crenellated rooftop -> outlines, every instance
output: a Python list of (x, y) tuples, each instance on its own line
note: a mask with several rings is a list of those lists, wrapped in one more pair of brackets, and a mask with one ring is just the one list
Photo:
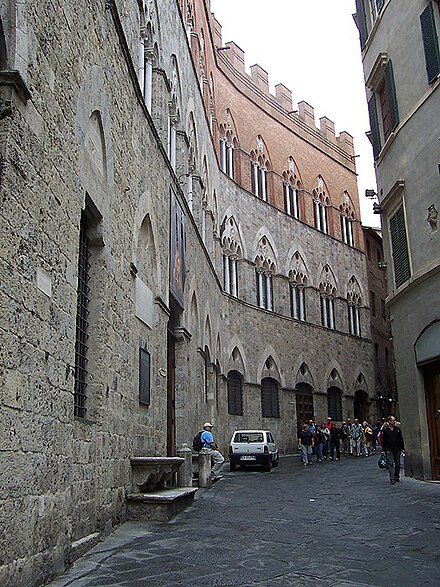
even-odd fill
[(319, 127), (316, 125), (314, 107), (304, 101), (297, 103), (297, 110), (293, 109), (292, 91), (282, 83), (275, 85), (275, 96), (269, 91), (269, 73), (258, 64), (250, 65), (250, 76), (245, 70), (245, 53), (235, 42), (231, 41), (223, 45), (222, 36), (222, 26), (211, 12), (211, 20), (214, 44), (219, 55), (226, 61), (242, 76), (246, 76), (253, 86), (277, 102), (289, 117), (297, 117), (309, 127), (320, 132), (324, 138), (340, 147), (350, 156), (354, 156), (354, 148), (353, 137), (348, 133), (344, 131), (337, 136), (335, 134), (335, 123), (326, 116), (319, 118)]

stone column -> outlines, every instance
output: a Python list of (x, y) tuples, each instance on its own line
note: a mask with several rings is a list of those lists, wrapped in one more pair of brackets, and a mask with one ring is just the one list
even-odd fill
[(182, 444), (182, 446), (177, 452), (177, 456), (185, 459), (185, 462), (180, 465), (177, 472), (177, 487), (192, 487), (192, 451), (187, 444)]
[(211, 487), (212, 482), (211, 481), (211, 457), (209, 452), (203, 447), (199, 454), (199, 487)]

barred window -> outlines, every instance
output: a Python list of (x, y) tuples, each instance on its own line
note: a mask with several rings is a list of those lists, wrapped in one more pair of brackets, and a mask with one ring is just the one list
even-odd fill
[(85, 418), (86, 414), (87, 386), (88, 340), (89, 336), (88, 331), (89, 326), (88, 317), (89, 312), (88, 308), (90, 299), (89, 297), (90, 263), (90, 251), (89, 240), (87, 236), (86, 214), (83, 212), (81, 219), (79, 238), (78, 279), (77, 302), (75, 356), (74, 397), (74, 415), (81, 418)]
[(228, 413), (231, 415), (243, 415), (243, 398), (242, 393), (243, 383), (243, 379), (240, 373), (236, 371), (230, 371), (227, 378), (228, 400)]
[(150, 405), (151, 398), (150, 379), (150, 353), (146, 349), (140, 348), (139, 351), (139, 403), (147, 405)]
[(273, 418), (279, 418), (279, 408), (278, 385), (277, 381), (271, 378), (264, 378), (261, 382), (261, 390), (262, 412), (262, 417)]
[(328, 415), (333, 420), (342, 421), (342, 392), (340, 388), (336, 387), (330, 387), (327, 391)]

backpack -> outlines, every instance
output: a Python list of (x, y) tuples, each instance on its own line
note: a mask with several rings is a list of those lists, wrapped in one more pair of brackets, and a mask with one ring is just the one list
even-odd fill
[(371, 429), (372, 428), (366, 427), (365, 430), (365, 436), (367, 440), (372, 440), (373, 438), (373, 433)]
[(204, 431), (201, 431), (197, 433), (193, 440), (192, 449), (196, 452), (200, 452), (203, 447), (203, 444), (201, 440), (201, 436), (203, 432)]

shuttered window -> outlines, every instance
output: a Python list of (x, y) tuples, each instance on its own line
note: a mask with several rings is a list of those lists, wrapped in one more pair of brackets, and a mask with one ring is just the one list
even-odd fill
[(365, 5), (364, 0), (356, 0), (356, 14), (355, 18), (357, 26), (359, 31), (361, 48), (362, 50), (368, 37), (366, 18)]
[(440, 72), (440, 57), (438, 39), (437, 35), (432, 2), (430, 2), (423, 12), (420, 17), (423, 41), (425, 56), (425, 60), (428, 79), (428, 83), (430, 84), (434, 82)]
[(397, 101), (394, 80), (392, 63), (390, 59), (385, 67), (384, 78), (382, 84), (378, 92), (379, 97), (382, 121), (382, 128), (385, 141), (397, 126), (399, 121)]
[(271, 378), (264, 378), (261, 383), (262, 417), (273, 418), (279, 418), (279, 406), (278, 389), (278, 385), (277, 381)]
[(368, 109), (370, 121), (371, 133), (371, 140), (373, 148), (374, 159), (378, 159), (382, 146), (382, 142), (387, 140), (393, 130), (399, 125), (399, 118), (397, 98), (394, 78), (392, 61), (388, 60), (384, 69), (383, 77), (368, 102)]
[(376, 97), (374, 94), (368, 102), (368, 108), (370, 121), (371, 133), (371, 138), (372, 142), (374, 159), (378, 158), (381, 148), (381, 142), (379, 128), (377, 109), (376, 102)]
[(400, 206), (394, 215), (390, 219), (390, 229), (392, 253), (393, 260), (395, 281), (396, 287), (398, 287), (410, 277), (410, 271), (408, 247), (405, 220), (403, 206)]
[(393, 130), (396, 128), (399, 122), (398, 106), (394, 79), (392, 62), (393, 61), (389, 60), (385, 68), (385, 82), (389, 100), (390, 113), (391, 117), (391, 125)]
[(231, 415), (243, 415), (243, 407), (242, 388), (242, 384), (243, 380), (240, 374), (236, 371), (230, 371), (228, 374), (227, 384), (228, 392), (228, 413)]

